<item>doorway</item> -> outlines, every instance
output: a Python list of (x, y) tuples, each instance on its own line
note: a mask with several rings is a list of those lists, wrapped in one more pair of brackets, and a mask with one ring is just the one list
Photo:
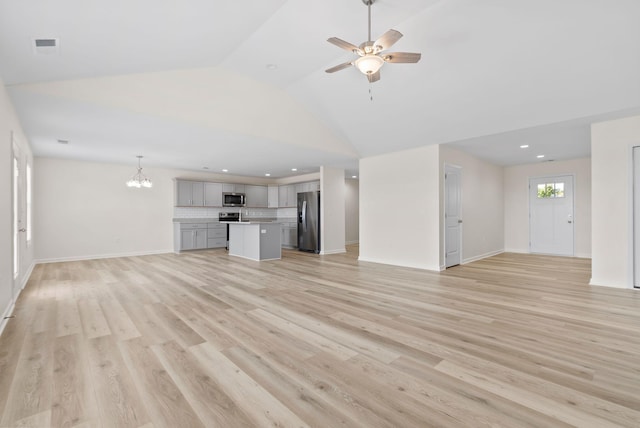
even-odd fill
[(444, 199), (445, 209), (444, 215), (445, 219), (445, 269), (461, 263), (462, 222), (461, 215), (461, 167), (445, 164), (445, 195)]
[(530, 202), (529, 206), (530, 210), (529, 216), (530, 230), (530, 252), (553, 255), (574, 256), (574, 177), (570, 175), (532, 178), (529, 184)]

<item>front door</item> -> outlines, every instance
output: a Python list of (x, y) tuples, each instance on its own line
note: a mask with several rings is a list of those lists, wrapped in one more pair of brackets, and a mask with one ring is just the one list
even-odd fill
[(461, 253), (460, 249), (461, 243), (461, 225), (462, 221), (461, 216), (461, 168), (456, 166), (449, 165), (445, 165), (445, 261), (445, 268), (461, 264)]
[(573, 176), (553, 176), (549, 177), (532, 178), (529, 185), (530, 199), (530, 252), (555, 255), (574, 256), (574, 210), (573, 187)]

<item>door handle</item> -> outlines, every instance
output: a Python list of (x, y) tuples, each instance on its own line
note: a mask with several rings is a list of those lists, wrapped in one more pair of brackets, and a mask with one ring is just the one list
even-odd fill
[(573, 222), (570, 220), (568, 220), (568, 223), (570, 224)]
[(26, 232), (26, 229), (25, 228), (21, 228), (20, 230), (19, 228), (19, 232)]
[(463, 223), (463, 222), (460, 218), (458, 221), (459, 224)]

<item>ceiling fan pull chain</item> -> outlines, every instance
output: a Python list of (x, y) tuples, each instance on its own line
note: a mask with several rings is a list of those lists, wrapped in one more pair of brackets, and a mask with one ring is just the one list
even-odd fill
[(372, 91), (371, 82), (369, 82), (369, 89), (370, 101), (373, 101)]

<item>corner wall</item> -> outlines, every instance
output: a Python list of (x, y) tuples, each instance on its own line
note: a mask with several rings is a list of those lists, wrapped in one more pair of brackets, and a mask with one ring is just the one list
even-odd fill
[(321, 216), (320, 220), (321, 224), (321, 243), (320, 254), (326, 254), (345, 253), (345, 184), (344, 169), (326, 167), (322, 166), (320, 171), (321, 179)]
[(633, 188), (632, 146), (640, 146), (640, 116), (592, 124), (592, 153), (591, 164), (593, 181), (592, 194), (592, 275), (591, 284), (625, 288), (633, 288), (633, 218), (632, 214)]
[(360, 159), (360, 255), (359, 260), (438, 271), (440, 267), (440, 229), (439, 148), (436, 144), (415, 149)]
[(359, 180), (355, 179), (345, 179), (345, 244), (355, 244), (359, 242)]

